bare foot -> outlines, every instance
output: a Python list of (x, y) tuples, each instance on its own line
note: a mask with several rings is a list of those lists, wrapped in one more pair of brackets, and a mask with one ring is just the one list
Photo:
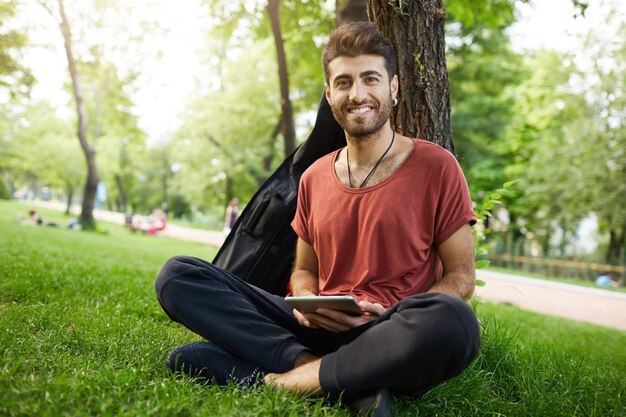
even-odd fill
[[(307, 353), (300, 355), (296, 361), (296, 367), (290, 371), (282, 374), (270, 373), (266, 374), (264, 378), (265, 385), (277, 387), (291, 392), (306, 393), (317, 395), (323, 395), (324, 393), (320, 385), (319, 376), (319, 371), (321, 359)], [(309, 355), (303, 357), (301, 355)]]

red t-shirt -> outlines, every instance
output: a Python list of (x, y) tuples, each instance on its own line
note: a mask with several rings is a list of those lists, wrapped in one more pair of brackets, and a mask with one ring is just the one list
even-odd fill
[(435, 246), (442, 243), (466, 223), (473, 224), (476, 220), (466, 181), (460, 167), (452, 154), (432, 142), (415, 139), (413, 149), (403, 165), (381, 183), (359, 189), (350, 188), (341, 183), (336, 176), (334, 166), (339, 150), (320, 158), (302, 176), (299, 190), (297, 211), (292, 226), (299, 237), (313, 246), (319, 261), (319, 295), (352, 295), (359, 300), (377, 302), (387, 307), (406, 297), (427, 291), (441, 276), (442, 270)]

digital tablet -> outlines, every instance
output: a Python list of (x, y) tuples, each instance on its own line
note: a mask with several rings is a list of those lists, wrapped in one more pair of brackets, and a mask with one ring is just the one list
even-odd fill
[(337, 310), (354, 315), (360, 315), (363, 313), (354, 297), (350, 296), (306, 296), (302, 297), (286, 297), (285, 300), (293, 307), (302, 313), (313, 312), (318, 308), (323, 308)]

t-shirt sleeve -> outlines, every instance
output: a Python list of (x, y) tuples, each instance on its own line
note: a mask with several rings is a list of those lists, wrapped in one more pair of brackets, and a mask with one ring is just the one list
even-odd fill
[(309, 233), (308, 221), (309, 215), (307, 200), (306, 174), (301, 177), (298, 194), (296, 213), (292, 222), (291, 221), (291, 226), (297, 235), (307, 243), (311, 244), (311, 239)]
[(448, 158), (445, 163), (442, 173), (442, 177), (438, 203), (435, 221), (435, 234), (434, 243), (438, 245), (444, 242), (464, 225), (469, 223), (471, 225), (476, 224), (476, 219), (467, 183), (460, 166), (452, 154), (448, 154)]

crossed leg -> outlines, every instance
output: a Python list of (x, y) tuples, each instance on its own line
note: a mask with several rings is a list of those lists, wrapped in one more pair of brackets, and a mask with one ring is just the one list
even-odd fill
[(340, 334), (300, 326), (291, 313), (291, 309), (283, 298), (267, 293), (204, 261), (189, 257), (178, 257), (168, 261), (155, 282), (159, 300), (167, 314), (196, 333), (212, 341), (233, 355), (260, 366), (266, 371), (265, 382), (292, 391), (337, 395), (343, 393), (355, 395), (384, 388), (403, 393), (412, 393), (427, 390), (458, 374), (467, 367), (477, 352), (479, 343), (479, 328), (472, 311), (466, 303), (448, 295), (433, 293), (422, 294), (400, 301), (379, 318), (365, 325)]

